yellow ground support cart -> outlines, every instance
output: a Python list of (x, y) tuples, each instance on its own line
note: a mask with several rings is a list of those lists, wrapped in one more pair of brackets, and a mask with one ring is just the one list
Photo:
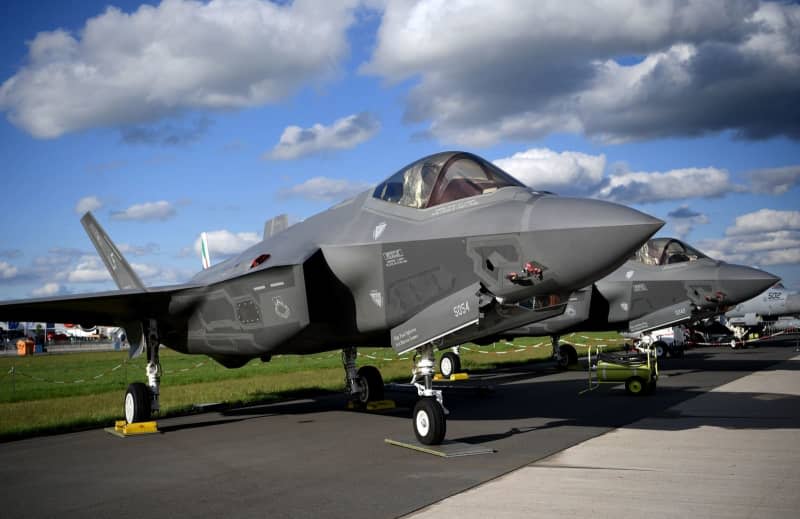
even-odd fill
[(652, 394), (656, 389), (658, 373), (657, 357), (654, 350), (647, 350), (643, 352), (615, 352), (609, 353), (603, 352), (597, 347), (590, 347), (588, 351), (588, 358), (589, 388), (583, 392), (591, 391), (598, 388), (602, 384), (618, 384), (624, 382), (627, 393), (633, 395)]

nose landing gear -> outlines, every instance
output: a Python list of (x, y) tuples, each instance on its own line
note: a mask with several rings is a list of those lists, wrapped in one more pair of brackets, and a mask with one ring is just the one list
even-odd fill
[(415, 356), (415, 366), (411, 383), (416, 387), (420, 398), (414, 408), (412, 419), (415, 436), (420, 443), (427, 445), (437, 445), (442, 443), (446, 433), (446, 417), (447, 411), (443, 403), (442, 390), (433, 390), (432, 385), (435, 369), (434, 346), (429, 343), (420, 347)]

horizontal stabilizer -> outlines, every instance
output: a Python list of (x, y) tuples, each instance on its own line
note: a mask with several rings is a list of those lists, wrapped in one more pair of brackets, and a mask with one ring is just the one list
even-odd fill
[(145, 287), (134, 271), (108, 236), (90, 212), (88, 212), (81, 218), (81, 222), (114, 281), (120, 290), (136, 289), (145, 290)]

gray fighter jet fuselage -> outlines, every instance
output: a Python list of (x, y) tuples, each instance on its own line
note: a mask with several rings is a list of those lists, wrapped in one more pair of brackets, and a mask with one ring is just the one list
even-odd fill
[(758, 328), (766, 322), (771, 322), (783, 317), (800, 316), (800, 294), (786, 290), (781, 284), (773, 286), (749, 300), (744, 301), (725, 313), (729, 325), (747, 328)]
[(577, 331), (594, 331), (645, 332), (689, 321), (693, 321), (721, 313), (727, 308), (751, 297), (774, 283), (779, 278), (758, 269), (713, 260), (690, 246), (673, 238), (656, 238), (650, 240), (619, 268), (590, 286), (573, 293), (563, 314), (504, 333), (504, 337), (562, 335)]
[[(377, 370), (355, 371), (355, 347), (391, 345), (398, 353), (420, 350), (416, 382), (422, 398), (421, 412), (433, 421), (427, 430), (415, 421), (415, 431), (423, 442), (441, 442), (444, 426), (440, 393), (431, 387), (434, 348), (465, 342), (563, 312), (567, 294), (613, 271), (664, 222), (621, 205), (593, 200), (557, 197), (533, 191), (489, 162), (468, 153), (448, 152), (427, 157), (408, 165), (375, 188), (269, 237), (234, 257), (200, 272), (184, 285), (145, 289), (119, 251), (89, 213), (81, 220), (121, 291), (0, 304), (0, 318), (123, 325), (132, 344), (146, 346), (148, 355), (148, 389), (136, 388), (126, 396), (126, 414), (131, 422), (158, 408), (158, 343), (185, 353), (208, 355), (229, 367), (241, 366), (252, 358), (269, 359), (270, 355), (311, 353), (342, 348), (350, 394), (373, 397), (383, 392)], [(514, 303), (532, 299), (548, 302), (527, 310)]]

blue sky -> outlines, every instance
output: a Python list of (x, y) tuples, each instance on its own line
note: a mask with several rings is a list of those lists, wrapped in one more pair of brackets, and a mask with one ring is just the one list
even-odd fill
[(761, 267), (783, 277), (787, 286), (800, 289), (800, 32), (800, 8), (795, 4), (747, 1), (642, 3), (624, 0), (600, 9), (589, 4), (506, 2), (356, 2), (167, 1), (144, 6), (132, 1), (33, 2), (9, 1), (0, 5), (0, 152), (5, 211), (0, 214), (0, 300), (103, 290), (113, 287), (79, 223), (81, 209), (91, 209), (149, 285), (182, 282), (201, 267), (195, 244), (200, 231), (210, 231), (213, 262), (257, 241), (265, 220), (281, 212), (303, 219), (384, 178), (415, 158), (444, 149), (466, 149), (493, 160), (532, 186), (566, 195), (593, 196), (630, 205), (668, 221), (661, 235), (679, 235), (713, 257)]

